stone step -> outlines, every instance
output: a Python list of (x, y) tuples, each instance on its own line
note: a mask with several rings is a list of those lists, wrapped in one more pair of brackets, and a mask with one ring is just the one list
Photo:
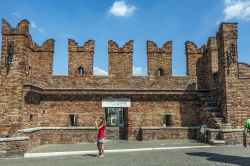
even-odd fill
[(201, 97), (200, 99), (205, 102), (214, 102), (214, 98), (212, 97)]
[(232, 125), (227, 123), (221, 123), (220, 125), (220, 129), (232, 129)]
[(209, 143), (215, 145), (225, 145), (226, 143), (226, 141), (224, 140), (214, 139), (210, 139)]
[(3, 157), (7, 156), (7, 151), (0, 151), (0, 158)]
[(214, 118), (218, 125), (219, 123), (219, 126), (222, 122), (224, 118), (219, 117), (221, 118), (215, 117), (217, 118)]
[(207, 107), (208, 111), (213, 112), (219, 112), (219, 108), (217, 107), (208, 107), (208, 109)]
[(208, 102), (205, 102), (205, 105), (209, 107), (218, 107), (217, 103), (212, 101)]
[(204, 97), (209, 96), (211, 96), (211, 94), (209, 93), (200, 93), (200, 96)]
[(220, 112), (211, 112), (212, 115), (216, 118), (222, 118), (222, 113)]

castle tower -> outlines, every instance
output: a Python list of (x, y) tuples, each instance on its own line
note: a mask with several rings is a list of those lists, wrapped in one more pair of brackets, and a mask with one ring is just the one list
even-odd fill
[(2, 50), (1, 55), (2, 53), (0, 64), (0, 81), (1, 79), (0, 88), (1, 93), (0, 98), (0, 116), (2, 117), (0, 120), (0, 136), (10, 136), (15, 133), (19, 129), (21, 128), (22, 119), (22, 115), (23, 89), (22, 87), (24, 82), (26, 82), (28, 78), (28, 71), (29, 73), (28, 62), (29, 56), (27, 52), (26, 42), (27, 42), (29, 34), (29, 23), (27, 20), (23, 20), (15, 27), (17, 28), (12, 28), (8, 22), (3, 19), (2, 22)]
[(218, 77), (219, 79), (218, 84), (220, 92), (219, 92), (221, 95), (219, 99), (220, 107), (222, 109), (224, 117), (226, 118), (226, 121), (236, 127), (238, 125), (237, 114), (235, 106), (238, 104), (233, 102), (238, 102), (235, 100), (236, 92), (234, 86), (236, 86), (238, 81), (238, 57), (237, 42), (238, 36), (237, 23), (222, 23), (217, 34), (218, 54), (219, 58), (218, 61), (219, 73)]

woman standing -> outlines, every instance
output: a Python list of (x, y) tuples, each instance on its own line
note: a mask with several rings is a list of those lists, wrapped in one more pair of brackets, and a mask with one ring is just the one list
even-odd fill
[(99, 152), (99, 157), (104, 157), (104, 151), (105, 135), (106, 123), (104, 118), (102, 117), (100, 117), (99, 121), (99, 125), (97, 120), (96, 122), (95, 120), (95, 125), (96, 129), (99, 129), (97, 141), (97, 145)]

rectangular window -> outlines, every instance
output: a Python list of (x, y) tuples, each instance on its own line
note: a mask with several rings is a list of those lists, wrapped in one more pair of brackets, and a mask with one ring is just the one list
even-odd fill
[(164, 117), (164, 121), (163, 119), (164, 123), (163, 121), (164, 126), (168, 127), (173, 126), (173, 115), (171, 114), (166, 114)]

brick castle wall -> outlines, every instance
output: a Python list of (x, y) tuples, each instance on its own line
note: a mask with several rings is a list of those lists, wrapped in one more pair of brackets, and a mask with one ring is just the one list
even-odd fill
[[(248, 86), (250, 82), (248, 77), (249, 65), (238, 63), (237, 42), (237, 24), (231, 23), (222, 23), (216, 37), (210, 37), (207, 44), (199, 48), (192, 42), (186, 42), (187, 69), (187, 76), (181, 77), (172, 76), (172, 41), (166, 42), (160, 49), (154, 42), (147, 41), (148, 67), (148, 76), (132, 76), (133, 41), (129, 41), (121, 48), (113, 41), (109, 41), (108, 45), (109, 59), (109, 76), (93, 76), (94, 40), (89, 40), (82, 46), (72, 39), (68, 39), (69, 63), (69, 76), (52, 76), (54, 40), (50, 39), (39, 46), (33, 41), (29, 33), (29, 24), (27, 20), (21, 21), (14, 29), (3, 19), (2, 26), (2, 53), (0, 65), (1, 78), (0, 115), (5, 118), (0, 120), (0, 136), (15, 136), (18, 129), (45, 126), (69, 126), (69, 114), (77, 114), (79, 126), (92, 126), (94, 118), (105, 113), (105, 109), (101, 105), (101, 100), (108, 97), (121, 98), (130, 98), (132, 105), (127, 110), (127, 119), (126, 130), (128, 138), (137, 139), (140, 127), (162, 127), (164, 114), (173, 114), (173, 127), (198, 126), (202, 123), (200, 115), (203, 110), (203, 103), (199, 99), (200, 89), (206, 89), (211, 93), (223, 114), (224, 121), (231, 124), (235, 127), (241, 127), (243, 120), (248, 116), (250, 94)], [(231, 52), (232, 43), (236, 44), (235, 56), (234, 61), (230, 66), (225, 67), (226, 56)], [(13, 61), (10, 65), (9, 71), (7, 71), (6, 62), (9, 53), (8, 48), (12, 42), (14, 46), (14, 56)], [(157, 69), (163, 69), (163, 76), (158, 76)], [(82, 67), (82, 76), (78, 68)]]

